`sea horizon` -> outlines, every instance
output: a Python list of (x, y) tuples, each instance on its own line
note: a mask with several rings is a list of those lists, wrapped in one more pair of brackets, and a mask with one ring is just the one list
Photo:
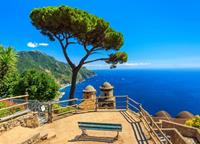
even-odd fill
[[(114, 95), (127, 95), (140, 103), (153, 115), (157, 112), (162, 110), (166, 111), (171, 115), (175, 117), (179, 112), (184, 111), (189, 111), (194, 114), (199, 114), (200, 110), (199, 106), (200, 104), (200, 91), (199, 93), (200, 85), (200, 69), (139, 69), (126, 69), (110, 70), (95, 70), (97, 76), (87, 79), (83, 82), (77, 84), (77, 87), (75, 95), (76, 98), (82, 98), (82, 90), (88, 85), (92, 85), (97, 91), (97, 97), (99, 94), (99, 87), (103, 82), (107, 81), (111, 83), (114, 87)], [(70, 86), (64, 89), (65, 94), (60, 100), (66, 99), (69, 91)]]

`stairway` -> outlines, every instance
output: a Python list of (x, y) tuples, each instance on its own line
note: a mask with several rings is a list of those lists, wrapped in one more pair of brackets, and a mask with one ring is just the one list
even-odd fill
[(39, 142), (54, 138), (56, 137), (55, 133), (54, 133), (51, 131), (45, 130), (47, 131), (39, 131), (36, 129), (26, 128), (19, 126), (18, 126), (0, 135), (0, 144), (28, 144), (35, 143), (35, 144)]
[(150, 136), (145, 135), (144, 128), (142, 128), (141, 121), (139, 119), (135, 119), (130, 115), (132, 114), (130, 114), (126, 111), (121, 111), (121, 113), (124, 117), (131, 125), (135, 136), (138, 142), (138, 144), (150, 144), (153, 142), (150, 140)]
[[(168, 144), (167, 140), (158, 132), (156, 132), (159, 138), (163, 144)], [(170, 136), (168, 136), (167, 137), (170, 141)]]

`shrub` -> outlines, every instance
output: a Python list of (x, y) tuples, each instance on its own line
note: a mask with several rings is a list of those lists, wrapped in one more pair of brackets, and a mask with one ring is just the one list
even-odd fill
[(196, 127), (194, 128), (199, 128), (200, 130), (200, 116), (198, 115), (193, 118), (188, 120), (187, 120), (185, 124), (189, 126)]
[(18, 84), (16, 88), (16, 93), (19, 95), (23, 94), (27, 91), (29, 95), (29, 99), (35, 99), (41, 101), (48, 101), (53, 99), (58, 95), (58, 91), (59, 87), (55, 80), (52, 76), (45, 72), (38, 70), (28, 70), (21, 74)]
[[(21, 111), (25, 108), (21, 107), (16, 107), (12, 108), (3, 110), (0, 110), (0, 118), (8, 116), (20, 111)], [(10, 106), (12, 105), (7, 102), (0, 102), (0, 109), (5, 108)]]
[(0, 97), (6, 97), (10, 96), (14, 94), (15, 81), (17, 78), (16, 69), (16, 65), (17, 57), (16, 53), (13, 48), (9, 47), (7, 48), (0, 45)]
[[(71, 111), (74, 110), (76, 110), (76, 108), (71, 106), (63, 107), (58, 104), (53, 104), (52, 109), (53, 107), (53, 112), (56, 114), (58, 114)], [(56, 110), (57, 109), (59, 110)]]

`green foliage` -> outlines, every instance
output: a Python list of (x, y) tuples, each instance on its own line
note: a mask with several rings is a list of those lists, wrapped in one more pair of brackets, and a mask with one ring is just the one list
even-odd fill
[(73, 8), (66, 6), (62, 6), (56, 7), (48, 6), (50, 7), (39, 8), (33, 9), (30, 15), (31, 21), (32, 19), (32, 24), (39, 30), (40, 30), (42, 34), (48, 36), (50, 40), (54, 41), (56, 37), (57, 34), (66, 34), (77, 39), (79, 43), (101, 47), (106, 49), (106, 50), (110, 49), (119, 50), (119, 49), (123, 44), (123, 37), (121, 33), (115, 31), (111, 28), (109, 23), (100, 18), (85, 11), (77, 9), (78, 8)]
[(48, 73), (37, 70), (26, 70), (28, 71), (23, 72), (20, 77), (18, 84), (16, 88), (16, 93), (19, 95), (23, 94), (26, 92), (30, 93), (29, 94), (29, 99), (36, 99), (40, 101), (46, 101), (54, 99), (58, 93), (58, 88), (59, 88), (53, 77), (48, 74)]
[[(17, 68), (20, 73), (23, 73), (25, 70), (30, 69), (35, 69), (39, 70), (44, 71), (55, 77), (57, 82), (60, 84), (65, 84), (70, 83), (70, 79), (72, 74), (71, 69), (69, 65), (62, 62), (56, 60), (55, 58), (48, 55), (44, 53), (42, 53), (38, 51), (23, 51), (18, 53), (18, 57)], [(93, 74), (94, 76), (94, 72), (90, 71), (83, 67), (80, 71), (78, 75), (78, 81), (91, 77)]]
[(15, 51), (10, 47), (6, 48), (2, 46), (0, 46), (0, 95), (1, 97), (5, 97), (9, 96), (13, 94), (13, 90), (15, 86), (15, 81), (17, 78), (16, 69), (16, 65), (17, 57)]
[(115, 54), (111, 54), (109, 58), (106, 62), (113, 65), (110, 67), (114, 67), (112, 68), (116, 67), (116, 66), (118, 63), (123, 64), (121, 63), (127, 62), (128, 56), (125, 52), (116, 52)]
[(2, 79), (6, 76), (10, 74), (11, 72), (15, 70), (16, 64), (16, 54), (14, 50), (12, 50), (14, 49), (10, 47), (6, 48), (2, 46), (0, 46), (0, 79)]
[(6, 109), (7, 110), (0, 110), (0, 118), (8, 116), (12, 114), (10, 110)]
[(189, 126), (196, 127), (194, 128), (199, 128), (200, 130), (200, 116), (198, 115), (193, 118), (188, 120), (187, 120), (185, 124)]
[[(52, 109), (53, 107), (53, 112), (56, 114), (64, 113), (65, 112), (69, 112), (77, 109), (71, 106), (65, 107), (63, 107), (58, 104), (53, 104)], [(54, 111), (54, 109), (55, 109), (55, 110)]]
[[(3, 110), (0, 110), (0, 118), (8, 116), (20, 111), (24, 109), (21, 107), (16, 107), (12, 108)], [(9, 107), (10, 105), (4, 102), (0, 102), (0, 109), (3, 108)]]

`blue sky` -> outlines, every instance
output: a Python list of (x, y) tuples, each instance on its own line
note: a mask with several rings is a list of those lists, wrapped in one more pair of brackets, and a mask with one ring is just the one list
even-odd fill
[[(129, 62), (126, 64), (118, 68), (200, 68), (200, 62), (200, 1), (196, 0), (148, 0), (67, 0), (7, 0), (5, 1), (1, 1), (0, 16), (1, 20), (0, 25), (0, 44), (7, 46), (13, 46), (17, 51), (26, 50), (39, 50), (55, 57), (59, 60), (65, 61), (63, 54), (58, 43), (59, 42), (51, 42), (37, 31), (32, 25), (29, 18), (29, 14), (32, 9), (37, 7), (52, 6), (57, 6), (63, 4), (82, 9), (103, 18), (110, 23), (113, 28), (123, 33), (125, 41), (122, 51), (126, 51), (129, 55)], [(78, 51), (73, 49), (82, 49), (79, 47), (71, 48), (70, 55), (74, 61), (78, 61), (83, 54), (82, 50)], [(87, 67), (93, 69), (98, 68), (107, 68), (103, 63), (93, 63)], [(27, 46), (28, 42), (32, 48)], [(37, 45), (31, 44), (33, 43), (37, 43)]]

